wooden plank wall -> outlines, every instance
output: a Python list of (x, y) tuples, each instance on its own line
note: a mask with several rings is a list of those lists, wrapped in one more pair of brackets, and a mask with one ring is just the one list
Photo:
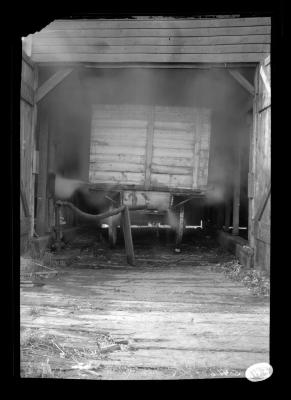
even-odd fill
[(269, 17), (235, 18), (188, 18), (136, 17), (131, 19), (65, 20), (55, 20), (42, 30), (32, 35), (32, 60), (39, 62), (133, 62), (148, 62), (182, 63), (193, 62), (198, 63), (217, 62), (257, 62), (263, 59), (270, 51), (270, 37), (271, 21)]
[(34, 67), (27, 56), (23, 55), (22, 62), (21, 89), (20, 112), (20, 175), (24, 193), (28, 206), (28, 210), (29, 216), (25, 216), (25, 214), (22, 201), (20, 207), (21, 235), (21, 252), (24, 252), (28, 239), (33, 235), (34, 205), (34, 183), (35, 177), (33, 173), (34, 169), (35, 132), (36, 114), (37, 110), (34, 104), (34, 91), (37, 80), (36, 72), (35, 72)]
[[(253, 143), (253, 196), (252, 221), (252, 241), (255, 251), (254, 263), (255, 267), (264, 270), (269, 271), (270, 267), (270, 219), (271, 215), (270, 207), (271, 197), (267, 196), (270, 183), (271, 169), (271, 94), (266, 85), (263, 78), (267, 77), (268, 82), (270, 82), (270, 59), (258, 66), (256, 78), (257, 85), (256, 108), (255, 107), (254, 131), (255, 139)], [(264, 202), (267, 197), (267, 201), (260, 220), (256, 223), (255, 219)], [(263, 67), (263, 74), (259, 71)]]
[(208, 109), (197, 109), (182, 107), (159, 107), (124, 105), (120, 106), (106, 105), (93, 105), (89, 179), (93, 183), (113, 183), (121, 185), (133, 184), (138, 185), (145, 185), (146, 189), (157, 187), (195, 189), (207, 186), (210, 133), (210, 113)]

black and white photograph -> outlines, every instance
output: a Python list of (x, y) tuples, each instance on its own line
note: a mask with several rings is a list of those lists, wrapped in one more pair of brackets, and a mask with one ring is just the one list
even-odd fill
[(73, 15), (68, 11), (65, 17), (52, 19), (38, 30), (21, 37), (21, 70), (19, 138), (20, 148), (20, 273), (19, 303), (20, 324), (20, 379), (135, 381), (172, 380), (235, 380), (240, 378), (253, 382), (272, 379), (273, 367), (270, 358), (271, 96), (271, 39), (272, 13), (180, 15), (147, 14), (143, 15)]

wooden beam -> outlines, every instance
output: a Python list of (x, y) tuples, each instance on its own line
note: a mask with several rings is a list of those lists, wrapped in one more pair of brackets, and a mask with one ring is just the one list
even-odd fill
[(231, 220), (232, 202), (231, 193), (230, 189), (232, 188), (228, 188), (226, 195), (225, 204), (224, 223), (224, 227), (225, 231), (228, 231), (230, 226)]
[(146, 153), (145, 172), (145, 188), (149, 188), (150, 186), (151, 167), (153, 150), (153, 146), (154, 126), (154, 108), (149, 112), (151, 113), (148, 124), (147, 133)]
[(73, 70), (73, 68), (66, 68), (66, 69), (59, 71), (58, 71), (51, 77), (38, 88), (36, 92), (35, 99), (36, 103), (43, 99), (48, 93), (67, 77)]
[(124, 208), (122, 214), (122, 220), (124, 239), (126, 252), (127, 260), (128, 264), (133, 265), (135, 264), (134, 250), (133, 246), (131, 230), (131, 224), (129, 210), (127, 206), (124, 206)]
[(271, 183), (269, 183), (267, 190), (257, 210), (257, 212), (254, 219), (255, 224), (257, 224), (259, 222), (261, 218), (267, 203), (269, 197), (271, 193)]
[(240, 156), (240, 145), (239, 140), (237, 146), (236, 152), (237, 150), (236, 159), (236, 164), (234, 173), (234, 177), (233, 198), (233, 225), (232, 234), (237, 236), (238, 234), (239, 236), (239, 223), (240, 201), (240, 172), (241, 167)]
[(21, 185), (20, 192), (23, 208), (25, 217), (29, 217), (30, 216), (28, 203), (27, 200), (25, 192), (24, 187), (22, 180), (21, 181)]
[(255, 92), (254, 87), (241, 73), (235, 70), (230, 69), (228, 70), (231, 76), (247, 91), (253, 96), (254, 96)]
[(64, 53), (60, 54), (50, 53), (37, 53), (32, 55), (33, 61), (39, 63), (51, 63), (55, 62), (60, 63), (81, 63), (85, 62), (90, 63), (121, 63), (132, 62), (137, 63), (141, 62), (146, 63), (236, 63), (236, 62), (240, 63), (261, 62), (266, 57), (269, 52), (236, 53), (196, 54), (146, 54), (101, 54), (97, 53)]
[(266, 89), (268, 93), (269, 95), (271, 91), (270, 83), (266, 73), (263, 66), (261, 64), (260, 70), (260, 74), (263, 81)]
[(47, 169), (48, 155), (48, 121), (42, 113), (40, 120), (39, 137), (39, 169), (38, 182), (37, 203), (36, 226), (36, 230), (37, 234), (41, 236), (46, 232), (47, 226), (47, 177), (48, 173)]

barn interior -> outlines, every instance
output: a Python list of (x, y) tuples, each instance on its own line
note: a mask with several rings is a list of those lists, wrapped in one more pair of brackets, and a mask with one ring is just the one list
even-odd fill
[(56, 20), (40, 31), (22, 38), (21, 114), (20, 127), (21, 159), (21, 246), (20, 269), (21, 315), (21, 373), (23, 377), (86, 379), (185, 379), (245, 377), (245, 371), (251, 365), (269, 361), (270, 225), (270, 64), (270, 34), (271, 22), (269, 17), (212, 16), (208, 18), (136, 17), (123, 19), (93, 18)]
[[(65, 185), (70, 185), (70, 180), (89, 181), (91, 118), (92, 104), (128, 104), (207, 108), (211, 110), (211, 130), (208, 178), (209, 191), (204, 202), (199, 199), (194, 199), (187, 204), (186, 226), (211, 226), (240, 236), (244, 239), (248, 239), (248, 195), (247, 191), (249, 163), (249, 142), (252, 119), (252, 108), (246, 108), (252, 98), (250, 93), (224, 68), (199, 69), (165, 68), (98, 68), (84, 66), (77, 68), (39, 102), (38, 129), (48, 128), (48, 172), (67, 180)], [(106, 206), (91, 197), (88, 191), (85, 195), (77, 191), (69, 199), (83, 211), (96, 214), (105, 210)], [(234, 185), (239, 180), (239, 230), (233, 233), (233, 207)], [(46, 215), (46, 222), (42, 220), (39, 234), (49, 233), (54, 225), (54, 210), (49, 206)], [(51, 66), (39, 66), (39, 86), (59, 69)], [(63, 223), (67, 226), (75, 226), (81, 223), (70, 210), (66, 210), (63, 216)], [(243, 67), (239, 71), (251, 84), (254, 79), (254, 67)], [(240, 148), (240, 177), (236, 175), (237, 149)], [(35, 190), (35, 215), (37, 228), (37, 185), (36, 181)], [(39, 143), (35, 144), (39, 151)]]

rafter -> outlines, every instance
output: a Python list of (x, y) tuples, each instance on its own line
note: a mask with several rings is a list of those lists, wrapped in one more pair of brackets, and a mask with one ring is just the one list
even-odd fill
[(35, 101), (36, 103), (43, 99), (48, 93), (67, 77), (73, 70), (73, 68), (66, 68), (66, 69), (58, 71), (46, 81), (38, 88), (36, 92)]

